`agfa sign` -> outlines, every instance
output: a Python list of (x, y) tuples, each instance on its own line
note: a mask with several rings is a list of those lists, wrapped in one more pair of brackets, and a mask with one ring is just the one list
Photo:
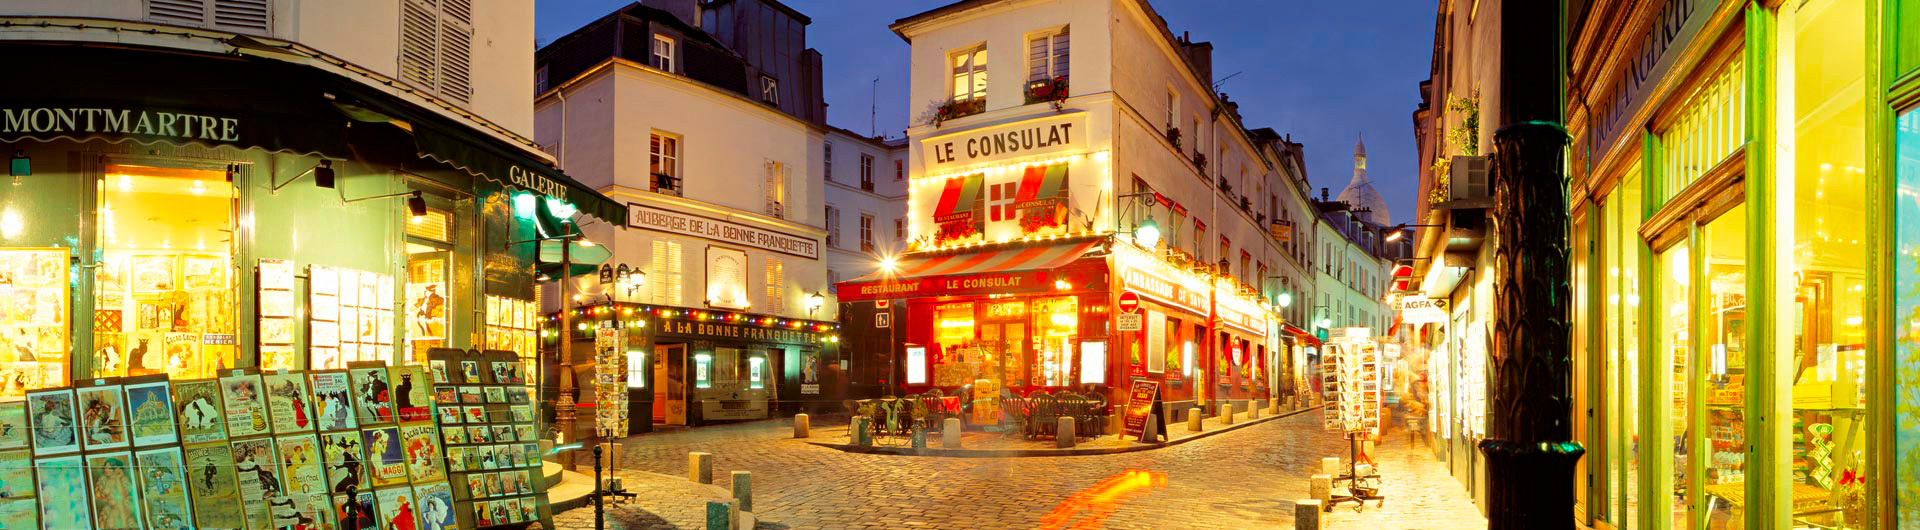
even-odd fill
[(1436, 299), (1423, 296), (1405, 296), (1400, 301), (1398, 309), (1403, 322), (1414, 324), (1433, 323), (1441, 323), (1447, 321), (1448, 311), (1448, 301), (1444, 299)]

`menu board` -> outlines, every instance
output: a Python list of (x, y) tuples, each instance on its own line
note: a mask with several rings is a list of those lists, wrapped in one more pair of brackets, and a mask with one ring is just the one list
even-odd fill
[(266, 370), (287, 370), (299, 368), (294, 346), (297, 303), (294, 292), (294, 266), (290, 260), (259, 259), (257, 273), (258, 334), (260, 347), (260, 366)]
[(553, 524), (545, 487), (541, 482), (541, 453), (535, 418), (536, 411), (521, 363), (513, 352), (436, 349), (429, 352), (434, 389), (435, 418), (447, 457), (445, 473), (459, 528), (479, 528), (539, 521), (549, 528)]
[[(537, 338), (539, 311), (536, 302), (491, 295), (486, 297), (486, 349), (512, 351), (523, 365), (522, 372), (531, 374), (536, 372), (538, 343)], [(538, 382), (529, 380), (530, 385)]]
[(309, 335), (309, 367), (316, 369), (336, 369), (345, 367), (348, 363), (361, 361), (387, 363), (393, 359), (394, 329), (394, 280), (392, 276), (350, 269), (313, 265), (309, 267), (310, 328)]
[(1124, 422), (1125, 434), (1130, 437), (1142, 437), (1148, 427), (1148, 418), (1154, 410), (1160, 381), (1143, 379), (1133, 379), (1125, 411)]
[(70, 313), (68, 309), (68, 251), (64, 248), (0, 248), (0, 396), (19, 397), (28, 389), (66, 385), (68, 381)]
[(622, 437), (628, 435), (629, 413), (626, 377), (626, 334), (624, 329), (609, 324), (596, 329), (595, 345), (596, 359), (596, 414), (595, 431), (599, 437)]

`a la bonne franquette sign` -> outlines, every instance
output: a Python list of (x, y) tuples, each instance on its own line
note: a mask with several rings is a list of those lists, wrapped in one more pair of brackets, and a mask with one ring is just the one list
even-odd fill
[(664, 210), (637, 204), (629, 203), (629, 226), (683, 235), (750, 247), (817, 260), (819, 253), (818, 245), (816, 240), (715, 219)]
[(1068, 114), (970, 130), (929, 138), (922, 141), (924, 167), (929, 170), (964, 167), (996, 160), (1047, 154), (1085, 151), (1087, 147), (1085, 137), (1087, 120), (1085, 113)]

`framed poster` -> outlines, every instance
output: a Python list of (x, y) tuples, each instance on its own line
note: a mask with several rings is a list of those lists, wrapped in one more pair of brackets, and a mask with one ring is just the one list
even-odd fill
[(372, 486), (377, 487), (406, 484), (408, 475), (403, 449), (403, 442), (396, 426), (363, 429), (363, 438), (366, 445), (369, 471), (367, 475)]
[(80, 411), (81, 438), (85, 449), (89, 451), (126, 448), (129, 444), (126, 421), (126, 406), (122, 387), (116, 384), (76, 388)]
[(137, 451), (134, 456), (138, 473), (139, 496), (148, 530), (193, 530), (193, 515), (185, 481), (187, 476), (183, 454), (178, 447), (165, 447)]
[(136, 447), (171, 444), (179, 442), (170, 385), (164, 377), (155, 377), (148, 381), (125, 384), (124, 388), (129, 418), (128, 429), (132, 445)]
[(414, 503), (412, 488), (405, 486), (378, 489), (375, 493), (381, 528), (392, 529), (417, 528), (418, 520), (416, 513), (417, 509)]
[(50, 455), (76, 451), (80, 450), (79, 425), (75, 422), (76, 414), (74, 392), (70, 389), (57, 389), (27, 393), (26, 403), (30, 420), (33, 426), (31, 444), (36, 455)]
[(282, 491), (287, 495), (303, 498), (318, 494), (325, 494), (330, 492), (323, 469), (322, 460), (322, 451), (316, 434), (302, 434), (276, 437), (276, 447), (278, 454), (278, 463), (282, 471), (283, 485)]
[(40, 530), (39, 502), (36, 498), (12, 498), (0, 499), (0, 530)]
[(27, 403), (23, 401), (0, 402), (0, 451), (22, 449), (29, 447), (30, 428), (27, 416)]
[(170, 254), (159, 255), (136, 255), (131, 258), (133, 290), (137, 293), (164, 293), (176, 290), (175, 275), (175, 256)]
[(267, 397), (267, 406), (274, 433), (281, 434), (311, 432), (315, 430), (312, 408), (312, 396), (308, 393), (306, 374), (281, 372), (264, 375)]
[(190, 446), (185, 449), (187, 467), (186, 480), (193, 503), (191, 507), (198, 525), (203, 528), (243, 528), (246, 523), (244, 518), (231, 448), (222, 443), (202, 446)]
[(35, 486), (33, 482), (33, 462), (29, 451), (23, 450), (0, 452), (0, 498), (12, 498), (35, 497)]
[(417, 484), (446, 479), (442, 461), (444, 457), (437, 428), (430, 424), (400, 426), (400, 432), (403, 442), (410, 481)]
[(336, 371), (314, 371), (309, 374), (319, 430), (330, 431), (357, 428), (356, 415), (351, 404), (352, 386), (347, 372), (343, 370)]
[(332, 500), (333, 512), (337, 530), (381, 530), (376, 520), (375, 497), (373, 491), (361, 491), (354, 496), (354, 500), (350, 501), (348, 495), (333, 495)]
[(127, 451), (87, 455), (86, 460), (89, 496), (95, 528), (112, 529), (141, 528), (141, 502), (137, 497), (133, 467), (132, 454)]
[(365, 483), (365, 458), (361, 431), (344, 431), (324, 433), (320, 435), (320, 442), (328, 492), (332, 494), (343, 494), (349, 491), (367, 489), (361, 487)]
[(249, 528), (271, 528), (270, 499), (281, 494), (281, 471), (278, 467), (274, 439), (265, 437), (237, 440), (230, 442), (240, 499), (244, 502), (244, 511)]
[(222, 400), (225, 406), (225, 414), (226, 426), (229, 436), (235, 438), (270, 433), (268, 409), (262, 395), (263, 383), (259, 375), (244, 373), (219, 377)]
[(224, 407), (217, 380), (209, 379), (172, 382), (180, 440), (186, 444), (194, 444), (216, 442), (224, 443), (226, 439)]
[(431, 404), (427, 397), (427, 389), (430, 385), (425, 367), (421, 365), (401, 365), (390, 367), (390, 380), (394, 383), (392, 395), (395, 402), (393, 407), (400, 422), (412, 422), (431, 421)]
[(415, 500), (421, 524), (421, 530), (452, 530), (457, 528), (457, 520), (450, 486), (445, 482), (436, 482), (414, 486)]
[(86, 486), (85, 464), (79, 454), (35, 459), (36, 477), (36, 492), (39, 497), (39, 518), (46, 528), (92, 528), (92, 520)]
[(353, 394), (358, 424), (363, 426), (390, 423), (394, 422), (394, 415), (388, 370), (384, 363), (372, 362), (353, 363), (349, 369), (350, 379), (354, 389)]

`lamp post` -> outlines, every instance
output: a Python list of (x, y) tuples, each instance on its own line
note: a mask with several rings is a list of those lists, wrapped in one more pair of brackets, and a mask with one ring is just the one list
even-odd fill
[[(536, 261), (538, 257), (537, 244), (547, 241), (561, 241), (561, 268), (559, 280), (561, 294), (559, 335), (561, 372), (559, 394), (553, 405), (556, 413), (555, 420), (559, 425), (563, 439), (571, 437), (575, 422), (574, 400), (572, 396), (574, 384), (572, 373), (572, 318), (570, 305), (572, 305), (571, 270), (571, 249), (576, 240), (582, 246), (592, 246), (576, 226), (573, 233), (518, 241), (509, 241), (505, 246), (510, 247), (517, 244), (536, 243)], [(536, 363), (536, 378), (544, 385), (544, 362)]]

